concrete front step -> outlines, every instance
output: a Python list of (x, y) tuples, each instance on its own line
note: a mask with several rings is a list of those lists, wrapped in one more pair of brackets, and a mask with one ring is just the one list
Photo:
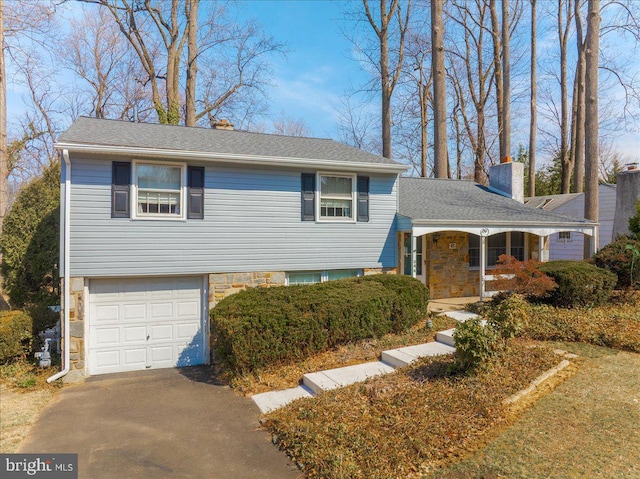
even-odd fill
[(467, 320), (479, 317), (477, 314), (467, 311), (459, 310), (461, 311), (453, 311), (441, 313), (443, 315), (460, 322), (463, 322)]
[(381, 355), (381, 360), (386, 363), (395, 367), (404, 367), (412, 363), (422, 357), (443, 355), (447, 354), (451, 354), (455, 352), (455, 348), (450, 345), (439, 342), (433, 342), (401, 348), (391, 350), (383, 351)]
[(455, 341), (453, 337), (453, 334), (455, 330), (455, 328), (453, 328), (448, 330), (442, 331), (436, 333), (436, 341), (447, 345), (451, 347), (455, 347)]
[(313, 373), (303, 375), (303, 384), (315, 394), (319, 394), (325, 391), (347, 386), (358, 382), (362, 382), (370, 378), (384, 374), (387, 374), (394, 371), (393, 367), (378, 361), (340, 368)]
[(299, 386), (297, 387), (283, 390), (267, 392), (254, 395), (251, 397), (263, 414), (276, 410), (297, 399), (305, 397), (313, 397), (313, 393), (304, 386)]

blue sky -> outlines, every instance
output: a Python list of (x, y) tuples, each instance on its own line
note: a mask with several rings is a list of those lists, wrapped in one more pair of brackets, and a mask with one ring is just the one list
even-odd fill
[[(314, 136), (336, 137), (337, 112), (335, 108), (344, 94), (353, 88), (361, 86), (368, 80), (368, 76), (360, 67), (353, 54), (353, 46), (341, 31), (341, 25), (349, 25), (344, 20), (345, 1), (335, 0), (245, 0), (239, 4), (239, 19), (254, 18), (278, 41), (287, 44), (288, 54), (284, 57), (273, 57), (273, 88), (269, 93), (270, 112), (264, 123), (269, 123), (270, 119), (283, 117), (304, 120)], [(616, 143), (617, 148), (629, 158), (640, 162), (640, 134), (635, 132), (622, 134)], [(22, 95), (25, 91), (8, 84), (8, 110), (9, 122), (22, 110)], [(514, 131), (513, 145), (516, 150), (518, 144), (528, 142), (528, 133), (523, 125), (520, 131)], [(63, 7), (69, 12), (78, 9), (78, 4), (67, 4)], [(371, 104), (371, 111), (378, 112), (378, 101), (375, 97)], [(545, 38), (540, 38), (539, 52), (543, 54)], [(527, 118), (522, 124), (529, 123)]]
[(276, 40), (287, 44), (288, 53), (285, 58), (277, 57), (273, 65), (275, 90), (270, 94), (271, 114), (275, 117), (282, 116), (304, 120), (311, 129), (313, 134), (319, 136), (331, 136), (334, 129), (336, 112), (332, 105), (337, 103), (340, 96), (354, 85), (359, 85), (368, 79), (359, 67), (352, 54), (352, 46), (339, 29), (343, 21), (343, 3), (330, 0), (282, 0), (276, 1), (250, 0), (243, 3), (247, 15), (257, 19)]

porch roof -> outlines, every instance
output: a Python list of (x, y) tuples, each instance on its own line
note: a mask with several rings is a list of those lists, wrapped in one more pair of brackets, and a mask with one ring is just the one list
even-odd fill
[(522, 231), (544, 236), (561, 231), (574, 231), (592, 236), (596, 233), (597, 223), (531, 207), (497, 193), (484, 186), (471, 181), (422, 178), (399, 178), (399, 214), (407, 219), (400, 222), (400, 229), (411, 229), (414, 236), (448, 230), (464, 231), (482, 236), (487, 236), (506, 231)]

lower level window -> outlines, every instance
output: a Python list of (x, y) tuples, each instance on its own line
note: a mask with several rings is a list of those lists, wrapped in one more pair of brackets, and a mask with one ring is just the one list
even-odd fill
[(361, 275), (361, 270), (355, 269), (350, 270), (332, 270), (308, 272), (292, 272), (287, 274), (287, 285), (293, 285), (312, 284), (329, 281), (359, 276)]

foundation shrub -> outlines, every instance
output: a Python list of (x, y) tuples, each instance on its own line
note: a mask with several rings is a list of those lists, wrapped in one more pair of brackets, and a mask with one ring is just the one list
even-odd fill
[(455, 361), (451, 372), (473, 370), (491, 358), (499, 351), (501, 344), (498, 333), (492, 326), (488, 324), (484, 326), (479, 318), (474, 318), (466, 321), (457, 326), (453, 334), (456, 346)]
[(582, 261), (559, 260), (545, 263), (538, 269), (554, 279), (558, 286), (546, 295), (544, 300), (550, 304), (563, 307), (597, 306), (606, 303), (609, 299), (617, 282), (617, 276), (611, 272)]
[(630, 236), (618, 236), (616, 240), (610, 243), (597, 252), (593, 257), (594, 264), (599, 267), (615, 273), (618, 279), (616, 286), (617, 289), (640, 289), (640, 259), (634, 257), (634, 251), (640, 251), (640, 239), (636, 239)]
[(211, 312), (212, 348), (225, 370), (234, 376), (257, 371), (268, 365), (283, 364), (310, 356), (346, 343), (368, 338), (378, 338), (388, 333), (405, 331), (427, 316), (428, 291), (420, 281), (406, 276), (375, 275), (310, 285), (249, 289), (223, 299)]
[(24, 356), (30, 351), (33, 325), (31, 317), (27, 313), (20, 311), (9, 311), (5, 312), (0, 312), (0, 363), (5, 363)]
[(502, 339), (507, 340), (520, 335), (524, 329), (529, 319), (531, 307), (523, 295), (519, 294), (512, 294), (504, 297), (502, 301), (493, 303), (486, 313), (488, 323), (498, 334)]

